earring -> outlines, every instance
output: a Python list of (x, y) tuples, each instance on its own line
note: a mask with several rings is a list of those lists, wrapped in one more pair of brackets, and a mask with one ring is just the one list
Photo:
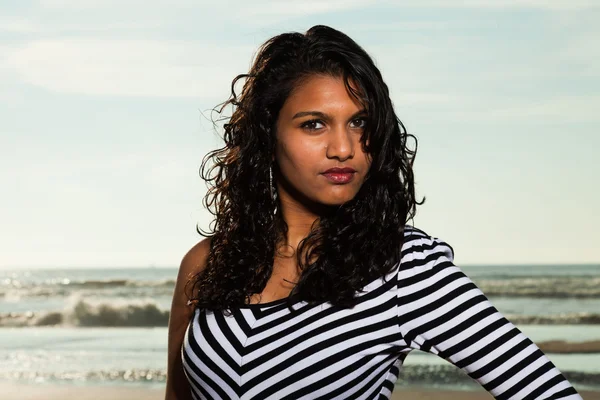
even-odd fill
[(269, 170), (269, 186), (271, 198), (273, 198), (273, 180), (272, 171), (272, 167), (270, 167)]
[(273, 214), (275, 215), (277, 212), (277, 193), (275, 188), (273, 184), (273, 178), (272, 167), (270, 167), (269, 170), (269, 184), (270, 194), (273, 201), (275, 205)]

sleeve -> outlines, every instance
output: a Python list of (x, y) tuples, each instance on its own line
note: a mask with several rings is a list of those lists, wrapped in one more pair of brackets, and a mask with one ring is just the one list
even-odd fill
[(461, 369), (497, 399), (582, 399), (573, 387), (540, 349), (493, 306), (478, 287), (453, 263), (454, 253), (450, 245), (438, 239), (425, 235), (420, 235), (411, 240), (407, 240), (403, 249), (403, 259), (398, 277), (398, 313), (400, 330), (407, 344), (411, 348), (435, 354)]

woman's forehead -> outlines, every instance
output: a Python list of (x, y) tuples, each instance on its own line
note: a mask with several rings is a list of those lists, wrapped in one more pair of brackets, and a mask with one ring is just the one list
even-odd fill
[(314, 75), (305, 79), (291, 92), (282, 108), (282, 112), (295, 110), (311, 106), (332, 111), (345, 109), (352, 113), (363, 108), (359, 101), (349, 92), (342, 77), (336, 77), (325, 75)]

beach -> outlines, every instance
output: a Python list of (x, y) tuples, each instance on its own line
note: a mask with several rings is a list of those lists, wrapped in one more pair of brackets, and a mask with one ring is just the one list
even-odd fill
[[(0, 272), (0, 398), (5, 399), (163, 399), (166, 378), (167, 344), (167, 323), (177, 269), (173, 268), (9, 270)], [(502, 313), (539, 346), (585, 399), (600, 399), (600, 305), (600, 284), (597, 266), (568, 266), (486, 267), (464, 268)], [(414, 350), (406, 357), (392, 399), (487, 399), (492, 397), (462, 371), (436, 355)]]
[[(164, 388), (123, 387), (95, 386), (47, 385), (30, 385), (0, 382), (0, 391), (4, 400), (93, 400), (100, 399), (123, 400), (164, 400)], [(492, 399), (491, 395), (484, 391), (465, 391), (410, 389), (395, 388), (392, 396), (392, 400), (422, 400), (437, 399), (460, 400), (477, 400)], [(600, 400), (600, 392), (581, 391), (580, 393), (585, 400)]]

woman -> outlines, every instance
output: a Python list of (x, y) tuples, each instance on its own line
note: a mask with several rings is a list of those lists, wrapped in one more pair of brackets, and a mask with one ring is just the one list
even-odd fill
[[(189, 251), (182, 260), (170, 315), (167, 399), (362, 399), (389, 398), (405, 357), (413, 349), (434, 353), (461, 368), (498, 399), (581, 399), (577, 392), (538, 348), (495, 309), (476, 286), (453, 263), (453, 250), (448, 244), (406, 224), (415, 214), (416, 201), (412, 165), (416, 153), (407, 147), (408, 134), (394, 112), (387, 87), (369, 55), (345, 34), (324, 26), (315, 26), (305, 33), (287, 33), (272, 38), (262, 46), (249, 73), (234, 79), (231, 98), (223, 106), (232, 105), (235, 109), (224, 129), (225, 147), (211, 153), (203, 160), (202, 178), (212, 183), (204, 203), (216, 217), (213, 232)], [(246, 79), (239, 97), (235, 92), (235, 83), (242, 78)]]

